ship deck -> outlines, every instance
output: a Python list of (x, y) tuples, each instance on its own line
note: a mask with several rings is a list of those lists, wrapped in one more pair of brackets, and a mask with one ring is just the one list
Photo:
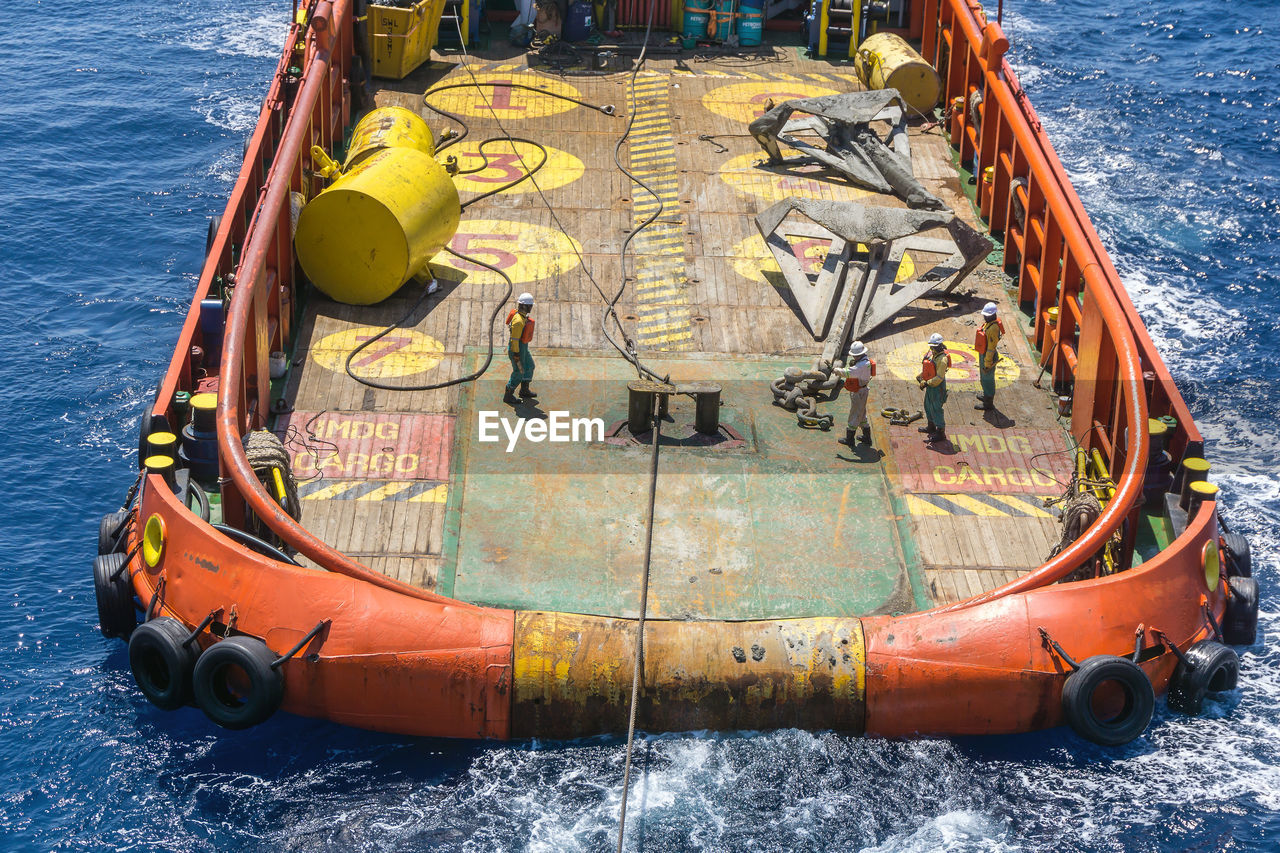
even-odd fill
[[(871, 397), (874, 449), (839, 445), (849, 404), (843, 395), (819, 408), (836, 416), (832, 431), (800, 429), (794, 414), (773, 405), (768, 383), (791, 365), (807, 367), (820, 351), (753, 223), (757, 212), (790, 196), (902, 206), (896, 199), (855, 190), (842, 180), (760, 168), (764, 156), (745, 128), (767, 102), (860, 89), (850, 66), (800, 58), (794, 48), (778, 48), (772, 61), (709, 63), (653, 57), (636, 80), (637, 123), (621, 155), (662, 197), (662, 216), (638, 236), (618, 310), (646, 364), (675, 382), (712, 381), (722, 385), (724, 435), (714, 442), (694, 436), (692, 400), (673, 397), (659, 464), (649, 617), (723, 620), (909, 612), (993, 589), (1042, 563), (1059, 536), (1058, 523), (1040, 498), (1061, 493), (1069, 470), (1068, 441), (1049, 394), (1031, 385), (1038, 366), (999, 267), (984, 263), (951, 294), (921, 298), (865, 340), (879, 366)], [(479, 165), (478, 141), (502, 134), (484, 100), (490, 98), (506, 132), (548, 145), (550, 157), (535, 186), (528, 182), (467, 208), (452, 247), (497, 264), (535, 298), (536, 403), (512, 409), (500, 402), (508, 374), (502, 313), (493, 329), (496, 357), (481, 380), (437, 391), (386, 391), (356, 383), (343, 370), (350, 349), (413, 309), (422, 287), (412, 282), (380, 306), (356, 308), (312, 296), (306, 306), (285, 396), (293, 410), (274, 425), (291, 449), (307, 527), (327, 543), (389, 576), (466, 601), (521, 609), (635, 616), (641, 579), (650, 450), (626, 431), (627, 383), (637, 376), (601, 334), (604, 299), (622, 284), (617, 251), (655, 205), (613, 165), (614, 145), (627, 124), (629, 74), (553, 76), (528, 70), (522, 58), (474, 58), (478, 78), (522, 83), (617, 107), (617, 117), (521, 90), (453, 88), (431, 102), (468, 119), (470, 136), (450, 149), (465, 170)], [(352, 363), (357, 374), (385, 383), (426, 384), (469, 373), (485, 362), (494, 306), (506, 289), (499, 276), (442, 255), (432, 265), (441, 286), (399, 328)], [(925, 445), (914, 425), (891, 426), (882, 408), (922, 408), (914, 378), (926, 337), (941, 331), (953, 354), (947, 415), (950, 444)], [(486, 410), (510, 419), (562, 412), (605, 422), (603, 442), (480, 442), (479, 417)], [(942, 129), (915, 123), (910, 133), (916, 177), (979, 230)], [(986, 300), (1000, 304), (1007, 331), (995, 413), (973, 410), (977, 376), (971, 349), (978, 311)], [(416, 108), (438, 132), (444, 121), (421, 106), (428, 87), (472, 81), (468, 71), (450, 59), (430, 64), (403, 81), (377, 81), (376, 103)], [(490, 169), (457, 179), (464, 200), (519, 175), (519, 159), (500, 143)], [(521, 156), (536, 163), (536, 148), (521, 145)]]

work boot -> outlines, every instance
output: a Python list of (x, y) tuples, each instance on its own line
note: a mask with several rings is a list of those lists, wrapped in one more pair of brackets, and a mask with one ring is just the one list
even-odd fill
[(847, 427), (844, 439), (838, 439), (838, 443), (848, 446), (852, 448), (854, 444), (855, 429)]
[(917, 432), (925, 434), (931, 434), (937, 431), (938, 428), (934, 425), (932, 421), (928, 421), (926, 426), (918, 427)]
[(978, 398), (980, 402), (974, 406), (974, 410), (985, 411), (994, 409), (993, 401), (994, 397), (984, 396), (979, 396)]
[(505, 391), (503, 402), (513, 406), (519, 405), (522, 401), (518, 398), (516, 396), (513, 388), (508, 386)]
[[(859, 439), (862, 444), (871, 445), (872, 441), (870, 428), (869, 425), (860, 427), (860, 437)], [(852, 444), (852, 431), (850, 431), (850, 439), (849, 443)]]
[(939, 427), (937, 431), (929, 436), (926, 440), (926, 443), (946, 443), (949, 441), (945, 433), (945, 428)]
[(521, 398), (528, 399), (537, 398), (537, 393), (530, 389), (528, 380), (520, 384), (520, 390), (519, 395)]

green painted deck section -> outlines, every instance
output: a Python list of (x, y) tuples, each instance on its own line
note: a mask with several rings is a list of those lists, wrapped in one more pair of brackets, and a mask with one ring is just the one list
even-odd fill
[[(916, 609), (923, 586), (918, 567), (904, 559), (897, 519), (878, 451), (850, 452), (835, 441), (842, 431), (798, 430), (794, 414), (773, 406), (767, 384), (794, 361), (675, 356), (647, 363), (676, 382), (716, 381), (724, 388), (721, 420), (743, 436), (744, 447), (727, 449), (681, 446), (673, 439), (664, 440), (660, 455), (648, 613), (650, 617), (718, 620), (872, 614)], [(641, 581), (650, 448), (640, 444), (520, 442), (508, 454), (505, 433), (498, 442), (480, 442), (479, 412), (495, 411), (511, 420), (565, 410), (574, 417), (601, 418), (607, 429), (626, 418), (627, 385), (636, 372), (617, 355), (552, 354), (543, 349), (536, 354), (539, 405), (512, 409), (501, 402), (507, 371), (498, 366), (460, 400), (454, 459), (457, 486), (451, 491), (440, 591), (466, 601), (504, 607), (625, 616), (637, 615)], [(690, 433), (695, 409), (691, 398), (675, 397), (663, 431)]]

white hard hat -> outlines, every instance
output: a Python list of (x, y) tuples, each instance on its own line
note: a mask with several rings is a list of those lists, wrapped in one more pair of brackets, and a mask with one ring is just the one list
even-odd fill
[(867, 347), (860, 341), (854, 341), (850, 346), (848, 353), (849, 357), (854, 358), (859, 358), (866, 355), (868, 351)]
[(985, 317), (993, 317), (997, 315), (998, 308), (995, 302), (989, 302), (984, 305), (981, 313)]
[(528, 292), (522, 292), (517, 299), (517, 304), (530, 306), (534, 304), (534, 299), (532, 294)]
[(928, 340), (928, 344), (932, 347), (939, 347), (944, 345), (944, 339), (940, 333), (933, 333)]

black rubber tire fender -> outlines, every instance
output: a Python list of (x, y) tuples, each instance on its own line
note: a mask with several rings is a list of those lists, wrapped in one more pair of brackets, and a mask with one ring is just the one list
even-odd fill
[(159, 394), (163, 380), (157, 385), (155, 394), (151, 398), (152, 402), (147, 403), (140, 418), (139, 425), (138, 462), (139, 470), (143, 469), (143, 463), (147, 455), (147, 439), (153, 432), (162, 431), (169, 431), (169, 425), (166, 417), (153, 414), (151, 408)]
[(124, 536), (123, 526), (130, 513), (123, 511), (106, 514), (100, 521), (98, 547), (98, 556), (114, 553), (123, 549)]
[(116, 573), (126, 564), (126, 554), (113, 553), (96, 557), (93, 568), (94, 585), (101, 633), (107, 638), (119, 638), (127, 640), (137, 626), (137, 616), (134, 604), (133, 593), (127, 570), (117, 575)]
[(1186, 661), (1180, 661), (1171, 679), (1167, 699), (1170, 709), (1183, 714), (1194, 716), (1202, 713), (1204, 697), (1210, 693), (1219, 693), (1235, 689), (1238, 683), (1239, 667), (1239, 657), (1232, 648), (1212, 640), (1197, 642), (1185, 652)]
[[(215, 244), (216, 238), (221, 226), (222, 218), (221, 214), (215, 214), (209, 218), (207, 227), (205, 257), (209, 256)], [(247, 156), (248, 144), (247, 139), (244, 148)]]
[(1221, 536), (1225, 558), (1226, 574), (1230, 577), (1252, 577), (1251, 549), (1247, 538), (1240, 534), (1234, 533), (1225, 533)]
[(1238, 576), (1228, 578), (1229, 595), (1221, 627), (1224, 641), (1231, 645), (1252, 645), (1256, 640), (1256, 631), (1259, 606), (1259, 587), (1255, 578)]
[(160, 617), (147, 622), (135, 629), (129, 641), (129, 663), (138, 688), (151, 703), (164, 710), (176, 710), (192, 700), (192, 674), (198, 655), (198, 645), (186, 643), (188, 631), (177, 619)]
[[(1065, 718), (1076, 734), (1094, 743), (1106, 746), (1118, 746), (1128, 743), (1141, 735), (1149, 725), (1154, 709), (1155, 700), (1153, 687), (1143, 670), (1130, 659), (1111, 655), (1097, 655), (1084, 661), (1077, 670), (1068, 676), (1062, 692), (1062, 707)], [(1095, 707), (1098, 690), (1108, 683), (1117, 685), (1123, 698), (1122, 708), (1113, 716), (1102, 718)]]
[(271, 666), (277, 656), (262, 641), (248, 636), (238, 635), (224, 639), (204, 651), (197, 660), (193, 675), (193, 691), (196, 703), (211, 721), (222, 727), (235, 730), (249, 728), (270, 718), (279, 707), (283, 698), (284, 684), (283, 673)]

